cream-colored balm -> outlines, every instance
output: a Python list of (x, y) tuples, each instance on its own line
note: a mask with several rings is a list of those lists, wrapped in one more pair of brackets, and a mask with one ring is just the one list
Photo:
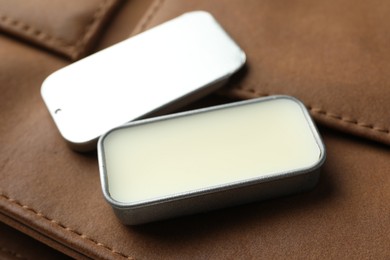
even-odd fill
[(232, 205), (294, 192), (313, 187), (318, 179), (319, 169), (325, 158), (325, 150), (317, 131), (307, 111), (301, 102), (291, 97), (283, 96), (276, 96), (231, 104), (136, 122), (114, 129), (102, 137), (99, 143), (99, 154), (101, 175), (104, 194), (124, 223), (135, 224)]

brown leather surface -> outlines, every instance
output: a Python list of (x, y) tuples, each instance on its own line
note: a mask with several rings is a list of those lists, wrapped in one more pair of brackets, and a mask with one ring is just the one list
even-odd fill
[(70, 258), (53, 249), (26, 235), (13, 229), (6, 225), (0, 222), (0, 259), (4, 260), (7, 259), (11, 260), (20, 259), (43, 259), (41, 260), (50, 259), (70, 259)]
[[(101, 192), (96, 154), (81, 154), (71, 151), (61, 138), (40, 97), (40, 86), (45, 77), (55, 70), (66, 65), (68, 61), (42, 48), (36, 48), (29, 43), (6, 35), (0, 35), (0, 220), (5, 223), (73, 257), (154, 259), (159, 258), (181, 259), (186, 258), (300, 258), (359, 258), (386, 259), (390, 257), (388, 248), (390, 229), (390, 156), (387, 136), (362, 132), (357, 126), (349, 128), (354, 123), (343, 123), (312, 112), (320, 126), (328, 154), (318, 187), (308, 193), (136, 227), (124, 227), (114, 215), (110, 207), (104, 200)], [(372, 68), (374, 60), (370, 31), (358, 17), (365, 7), (370, 15), (366, 26), (371, 26), (371, 22), (385, 30), (390, 18), (378, 15), (389, 5), (384, 1), (378, 1), (379, 8), (372, 11), (370, 3), (350, 1), (319, 3), (319, 7), (327, 5), (333, 18), (324, 20), (335, 24), (335, 15), (357, 25), (348, 27), (361, 35), (367, 45), (355, 50), (360, 55), (344, 57), (351, 64), (365, 64), (363, 59), (367, 59), (366, 74), (357, 68), (350, 76), (340, 60), (341, 50), (335, 50), (339, 55), (322, 54), (324, 59), (334, 63), (329, 67), (311, 61), (310, 66), (306, 62), (314, 55), (321, 56), (321, 49), (315, 43), (322, 44), (323, 36), (314, 41), (316, 35), (312, 30), (307, 43), (300, 42), (301, 35), (279, 32), (286, 26), (292, 26), (289, 17), (313, 13), (312, 8), (320, 8), (316, 14), (327, 11), (304, 1), (285, 2), (271, 1), (224, 2), (210, 1), (169, 1), (153, 5), (138, 27), (143, 29), (189, 8), (210, 10), (247, 53), (249, 61), (246, 73), (237, 78), (226, 91), (235, 98), (252, 97), (248, 94), (240, 94), (242, 89), (257, 88), (267, 90), (264, 94), (293, 94), (314, 108), (320, 103), (326, 111), (341, 112), (382, 127), (388, 126), (389, 90), (384, 74), (389, 65), (388, 59), (377, 59), (379, 71)], [(133, 2), (126, 2), (117, 13), (97, 45), (103, 47), (120, 40), (130, 34), (134, 24), (130, 25)], [(286, 43), (294, 42), (295, 49), (307, 50), (308, 55), (301, 55), (301, 60), (275, 43), (282, 42), (284, 36)], [(266, 24), (269, 21), (280, 25), (267, 32), (268, 45), (264, 46), (257, 34), (266, 30), (259, 25)], [(336, 37), (333, 44), (341, 44), (349, 33), (341, 28), (341, 33), (326, 32)], [(193, 106), (211, 105), (216, 102), (229, 102), (211, 96)], [(383, 58), (390, 55), (388, 48), (374, 41)], [(271, 58), (278, 53), (272, 46), (286, 54), (274, 64)], [(351, 85), (343, 84), (341, 75), (344, 70), (346, 79)], [(248, 37), (256, 39), (257, 45), (251, 45)], [(320, 27), (325, 31), (328, 27), (325, 21)], [(347, 98), (346, 105), (342, 107), (341, 98)], [(283, 61), (294, 65), (287, 65), (288, 70), (282, 66)], [(136, 17), (145, 9), (139, 6)], [(325, 68), (332, 69), (330, 74), (325, 73)], [(282, 14), (277, 11), (286, 5)], [(308, 71), (302, 68), (316, 67)], [(357, 43), (351, 39), (350, 45)], [(261, 18), (265, 14), (269, 19)]]
[(84, 56), (89, 50), (97, 36), (99, 31), (119, 1), (115, 0), (91, 0), (85, 1), (70, 0), (66, 1), (58, 0), (50, 0), (14, 1), (11, 3), (6, 0), (0, 0), (0, 28), (13, 36), (20, 37), (41, 46), (45, 47), (62, 54), (74, 60)]
[(306, 104), (317, 121), (345, 132), (350, 133), (388, 144), (390, 144), (390, 83), (388, 77), (390, 54), (388, 47), (390, 40), (390, 31), (388, 14), (390, 10), (390, 5), (387, 1), (379, 0), (369, 1), (335, 0), (315, 2), (308, 0), (278, 1), (268, 0), (259, 1), (253, 0), (243, 2), (239, 0), (217, 2), (204, 0), (192, 1), (169, 0), (165, 1), (157, 0), (135, 32), (138, 32), (189, 11), (204, 10), (211, 12), (239, 44), (247, 54), (247, 70), (241, 80), (223, 93), (234, 97), (247, 98), (276, 94), (288, 94), (299, 98)]

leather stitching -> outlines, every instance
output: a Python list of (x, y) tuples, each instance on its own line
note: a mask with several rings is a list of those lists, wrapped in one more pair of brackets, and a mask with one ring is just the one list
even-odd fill
[(37, 216), (42, 218), (54, 224), (67, 231), (75, 234), (84, 239), (94, 243), (95, 244), (100, 247), (102, 247), (111, 251), (112, 253), (128, 259), (135, 259), (132, 257), (124, 254), (112, 248), (97, 241), (78, 231), (70, 228), (66, 226), (58, 221), (48, 217), (32, 208), (26, 205), (25, 205), (18, 201), (7, 196), (7, 195), (0, 193), (1, 198), (2, 197), (13, 204), (18, 206), (28, 211), (33, 213)]
[(365, 128), (371, 130), (384, 134), (390, 134), (390, 130), (386, 128), (363, 122), (356, 119), (352, 119), (348, 117), (343, 116), (317, 108), (309, 106), (308, 109), (317, 114), (330, 118), (343, 121), (343, 122), (355, 125), (359, 127)]
[(109, 7), (110, 0), (103, 0), (94, 13), (93, 13), (91, 21), (86, 25), (84, 30), (83, 37), (79, 40), (77, 42), (71, 43), (59, 37), (54, 36), (19, 20), (14, 19), (0, 13), (0, 26), (17, 31), (18, 32), (29, 37), (38, 42), (42, 42), (47, 46), (57, 48), (63, 52), (69, 54), (72, 59), (76, 59), (83, 50), (82, 49), (86, 44), (93, 34), (92, 30), (95, 26), (103, 17), (105, 12)]
[[(377, 133), (383, 134), (390, 135), (390, 129), (388, 128), (378, 126), (373, 124), (367, 123), (357, 119), (352, 119), (348, 116), (344, 116), (318, 108), (309, 106), (308, 108), (312, 113), (332, 119), (341, 121), (352, 125), (360, 128), (364, 128), (371, 131), (375, 131)], [(150, 22), (155, 15), (162, 4), (164, 0), (156, 0), (152, 6), (149, 14), (144, 19), (144, 21), (139, 28), (135, 32), (134, 34), (138, 33), (144, 30)], [(268, 96), (269, 94), (258, 92), (256, 89), (250, 88), (247, 89), (239, 85), (238, 89), (245, 92), (252, 94), (259, 97), (262, 96)]]
[[(90, 31), (94, 26), (97, 23), (102, 19), (105, 11), (108, 7), (108, 0), (104, 0), (99, 6), (93, 16), (93, 18), (89, 24), (85, 28), (84, 37), (74, 44), (67, 43), (62, 39), (54, 37), (25, 23), (12, 19), (3, 15), (0, 15), (0, 24), (2, 23), (26, 32), (38, 40), (46, 39), (46, 41), (52, 41), (54, 45), (61, 46), (67, 48), (71, 47), (71, 56), (73, 58), (79, 54), (80, 50), (77, 51), (76, 48), (80, 48), (84, 46), (92, 35)], [(67, 231), (75, 234), (86, 240), (91, 242), (112, 252), (112, 253), (128, 259), (135, 259), (132, 257), (122, 253), (112, 248), (97, 241), (78, 231), (70, 228), (62, 224), (58, 221), (50, 218), (30, 207), (19, 202), (19, 201), (12, 199), (5, 195), (0, 193), (0, 196), (4, 198), (13, 204), (33, 213), (38, 216), (54, 224)], [(339, 120), (372, 130), (381, 133), (388, 134), (390, 133), (389, 129), (379, 127), (347, 118), (336, 114), (334, 114), (318, 108), (308, 107), (312, 112), (329, 117), (334, 119)], [(145, 19), (137, 31), (141, 31), (145, 29), (160, 8), (164, 0), (156, 0), (153, 5), (149, 15)], [(245, 89), (240, 86), (241, 91), (249, 92), (259, 96), (267, 96), (267, 94), (258, 93), (255, 89)], [(12, 251), (0, 247), (0, 250), (8, 253)], [(19, 254), (14, 254), (17, 258), (22, 258)]]
[[(308, 108), (312, 113), (332, 119), (341, 121), (345, 123), (347, 123), (360, 128), (364, 128), (371, 131), (375, 131), (377, 133), (388, 135), (390, 135), (390, 129), (388, 128), (377, 126), (377, 125), (364, 122), (358, 119), (351, 119), (353, 118), (347, 116), (343, 116), (339, 114), (327, 111), (323, 109), (316, 107), (308, 106)], [(244, 92), (246, 92), (254, 95), (258, 97), (271, 95), (269, 94), (263, 93), (253, 88), (249, 88), (247, 89), (239, 85), (238, 89)]]
[(0, 25), (1, 23), (6, 27), (10, 27), (17, 31), (21, 31), (38, 40), (45, 40), (48, 42), (52, 42), (62, 47), (67, 47), (65, 48), (72, 47), (72, 45), (61, 38), (57, 38), (46, 33), (41, 30), (37, 29), (32, 26), (25, 23), (21, 21), (13, 19), (4, 15), (0, 14)]
[(98, 24), (103, 18), (106, 11), (110, 6), (111, 1), (109, 0), (105, 0), (101, 2), (101, 3), (94, 13), (90, 22), (85, 28), (84, 32), (84, 36), (79, 41), (75, 43), (75, 47), (71, 55), (74, 59), (82, 52), (89, 39), (93, 36), (93, 32), (92, 32), (96, 24)]
[[(102, 247), (108, 250), (113, 254), (129, 259), (135, 259), (135, 258), (115, 250), (115, 249), (97, 241), (78, 231), (70, 228), (66, 226), (58, 221), (50, 218), (41, 213), (36, 210), (13, 199), (4, 194), (0, 193), (0, 197), (2, 197), (13, 204), (33, 213), (37, 216), (42, 218), (46, 220), (67, 231), (77, 235), (82, 238), (91, 242), (100, 247)], [(161, 6), (164, 0), (156, 0), (153, 5), (152, 10), (150, 14), (143, 23), (140, 30), (143, 30), (151, 20)], [(95, 13), (94, 18), (91, 23), (87, 26), (86, 31), (91, 29), (96, 22), (97, 19), (102, 19), (102, 15), (106, 5), (102, 4)], [(78, 44), (85, 44), (89, 35), (83, 38)], [(104, 2), (107, 3), (107, 0)]]

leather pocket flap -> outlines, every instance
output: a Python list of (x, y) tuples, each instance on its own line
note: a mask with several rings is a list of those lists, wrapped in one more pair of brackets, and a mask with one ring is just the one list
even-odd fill
[(204, 10), (213, 14), (216, 18), (247, 54), (247, 69), (242, 77), (225, 89), (224, 94), (243, 99), (275, 94), (285, 94), (294, 96), (302, 100), (310, 110), (315, 120), (336, 129), (390, 145), (390, 84), (388, 73), (390, 69), (390, 36), (389, 17), (390, 1), (359, 1), (349, 0), (340, 2), (336, 0), (314, 2), (309, 0), (291, 1), (260, 1), (254, 0), (244, 1), (229, 1), (222, 4), (204, 0), (187, 2), (189, 1), (156, 1), (139, 25), (135, 33), (191, 10)]
[(47, 1), (43, 0), (25, 1), (13, 1), (11, 5), (8, 0), (0, 0), (0, 30), (17, 37), (63, 55), (73, 60), (78, 59), (86, 54), (97, 34), (113, 9), (119, 1), (115, 0), (89, 0), (85, 1), (67, 0), (63, 0)]

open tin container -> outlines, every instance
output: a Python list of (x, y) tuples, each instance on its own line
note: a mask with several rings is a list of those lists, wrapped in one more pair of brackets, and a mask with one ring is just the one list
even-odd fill
[(119, 219), (125, 224), (134, 225), (236, 205), (312, 189), (318, 181), (321, 166), (325, 159), (325, 149), (317, 130), (307, 110), (301, 102), (289, 96), (271, 96), (266, 97), (138, 121), (111, 130), (100, 138), (98, 145), (98, 155), (102, 188), (106, 200), (110, 203)]

